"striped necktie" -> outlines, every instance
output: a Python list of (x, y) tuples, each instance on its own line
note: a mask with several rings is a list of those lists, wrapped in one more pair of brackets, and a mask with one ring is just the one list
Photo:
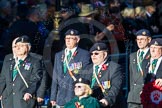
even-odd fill
[(143, 59), (144, 51), (141, 51), (139, 57), (139, 64), (137, 64), (138, 69), (137, 67), (139, 73), (141, 70), (140, 71), (140, 67), (142, 67), (142, 63)]
[[(18, 73), (17, 66), (15, 67), (14, 68), (12, 75), (12, 76), (13, 81), (16, 77)], [(23, 61), (24, 60), (19, 60), (18, 63), (18, 67), (20, 67), (20, 66)]]
[(96, 81), (95, 75), (94, 74), (98, 75), (98, 71), (99, 67), (97, 64), (95, 67), (95, 71), (94, 72), (96, 73), (93, 73), (91, 84), (91, 87), (92, 89)]
[(140, 52), (139, 61), (142, 62), (144, 53), (144, 51), (142, 51)]
[(158, 59), (154, 59), (152, 62), (152, 71), (150, 72), (154, 73), (155, 69)]
[(70, 50), (69, 53), (67, 56), (67, 58), (68, 62), (69, 62), (72, 55), (72, 52)]

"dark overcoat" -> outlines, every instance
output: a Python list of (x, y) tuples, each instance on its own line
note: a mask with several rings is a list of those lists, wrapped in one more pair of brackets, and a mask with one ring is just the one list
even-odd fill
[[(104, 84), (107, 84), (109, 80), (110, 87), (105, 88), (105, 93), (102, 93), (102, 92), (96, 80), (94, 87), (91, 89), (93, 89), (93, 93), (92, 96), (93, 96), (99, 99), (99, 100), (101, 99), (105, 99), (107, 100), (109, 104), (108, 108), (110, 107), (114, 108), (115, 104), (117, 104), (117, 103), (116, 103), (119, 98), (118, 97), (120, 94), (120, 92), (122, 84), (122, 80), (123, 76), (122, 73), (122, 69), (120, 65), (112, 61), (108, 61), (105, 63), (103, 63), (107, 65), (108, 66), (100, 70), (98, 76), (97, 76), (102, 86), (104, 87)], [(88, 66), (87, 67), (85, 71), (83, 71), (83, 77), (84, 77), (90, 80), (90, 81), (92, 80), (93, 72), (93, 66), (92, 64)], [(119, 108), (120, 104), (119, 106), (119, 102), (118, 104), (118, 108)]]
[[(142, 72), (138, 72), (137, 67), (137, 52), (133, 52), (135, 53), (130, 54), (129, 65), (129, 80), (130, 90), (128, 96), (127, 102), (134, 103), (141, 104), (140, 93), (142, 90), (144, 83), (144, 78), (142, 74), (140, 73)], [(144, 59), (146, 59), (150, 58), (150, 52), (148, 51), (149, 52), (145, 55)], [(143, 61), (144, 61), (143, 59), (142, 63), (143, 65)], [(144, 70), (143, 73), (144, 75)]]
[[(15, 60), (9, 56), (6, 57), (3, 64), (2, 71), (0, 75), (0, 95), (2, 95), (2, 100), (3, 108), (33, 108), (35, 107), (35, 103), (36, 101), (34, 97), (36, 96), (37, 85), (40, 80), (42, 77), (42, 68), (41, 61), (38, 59), (29, 55), (28, 55), (24, 61), (20, 65), (19, 69), (27, 83), (29, 87), (27, 88), (19, 74), (18, 73), (16, 77), (13, 81), (12, 74), (15, 64)], [(29, 93), (32, 95), (32, 99), (25, 101), (24, 102), (23, 97), (25, 93)]]
[[(55, 57), (53, 73), (52, 84), (51, 91), (51, 95), (50, 100), (52, 101), (56, 101), (57, 104), (61, 106), (65, 105), (65, 103), (69, 102), (74, 96), (74, 81), (70, 75), (69, 72), (64, 73), (63, 70), (64, 54), (65, 50), (59, 51), (61, 52), (56, 53)], [(80, 48), (77, 48), (74, 55), (73, 56), (69, 63), (69, 67), (70, 66), (78, 67), (76, 65), (80, 64), (80, 69), (75, 68), (75, 72), (74, 69), (72, 72), (73, 74), (76, 78), (79, 77), (79, 73), (81, 69), (83, 69), (88, 63), (89, 65), (90, 59), (89, 52)]]

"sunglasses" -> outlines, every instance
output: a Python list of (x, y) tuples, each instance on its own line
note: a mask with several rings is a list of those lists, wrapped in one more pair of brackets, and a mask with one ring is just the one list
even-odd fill
[(91, 57), (93, 55), (98, 55), (100, 54), (96, 52), (94, 53), (90, 53)]
[(75, 88), (82, 88), (82, 86), (75, 86)]

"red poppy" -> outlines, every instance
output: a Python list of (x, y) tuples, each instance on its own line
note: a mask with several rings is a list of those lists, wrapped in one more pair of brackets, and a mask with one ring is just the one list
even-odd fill
[(75, 51), (73, 55), (73, 57), (75, 57), (77, 53), (77, 51)]
[(107, 64), (103, 64), (101, 70), (103, 70), (103, 71), (107, 69), (108, 67), (108, 65)]
[(150, 55), (148, 55), (144, 58), (147, 59), (151, 58), (150, 57)]

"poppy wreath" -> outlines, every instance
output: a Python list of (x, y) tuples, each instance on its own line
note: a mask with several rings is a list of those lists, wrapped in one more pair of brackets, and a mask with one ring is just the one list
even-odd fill
[(143, 108), (162, 108), (162, 87), (155, 85), (155, 80), (153, 81), (148, 83), (144, 85), (143, 90), (140, 96), (141, 97), (141, 101), (143, 105)]

